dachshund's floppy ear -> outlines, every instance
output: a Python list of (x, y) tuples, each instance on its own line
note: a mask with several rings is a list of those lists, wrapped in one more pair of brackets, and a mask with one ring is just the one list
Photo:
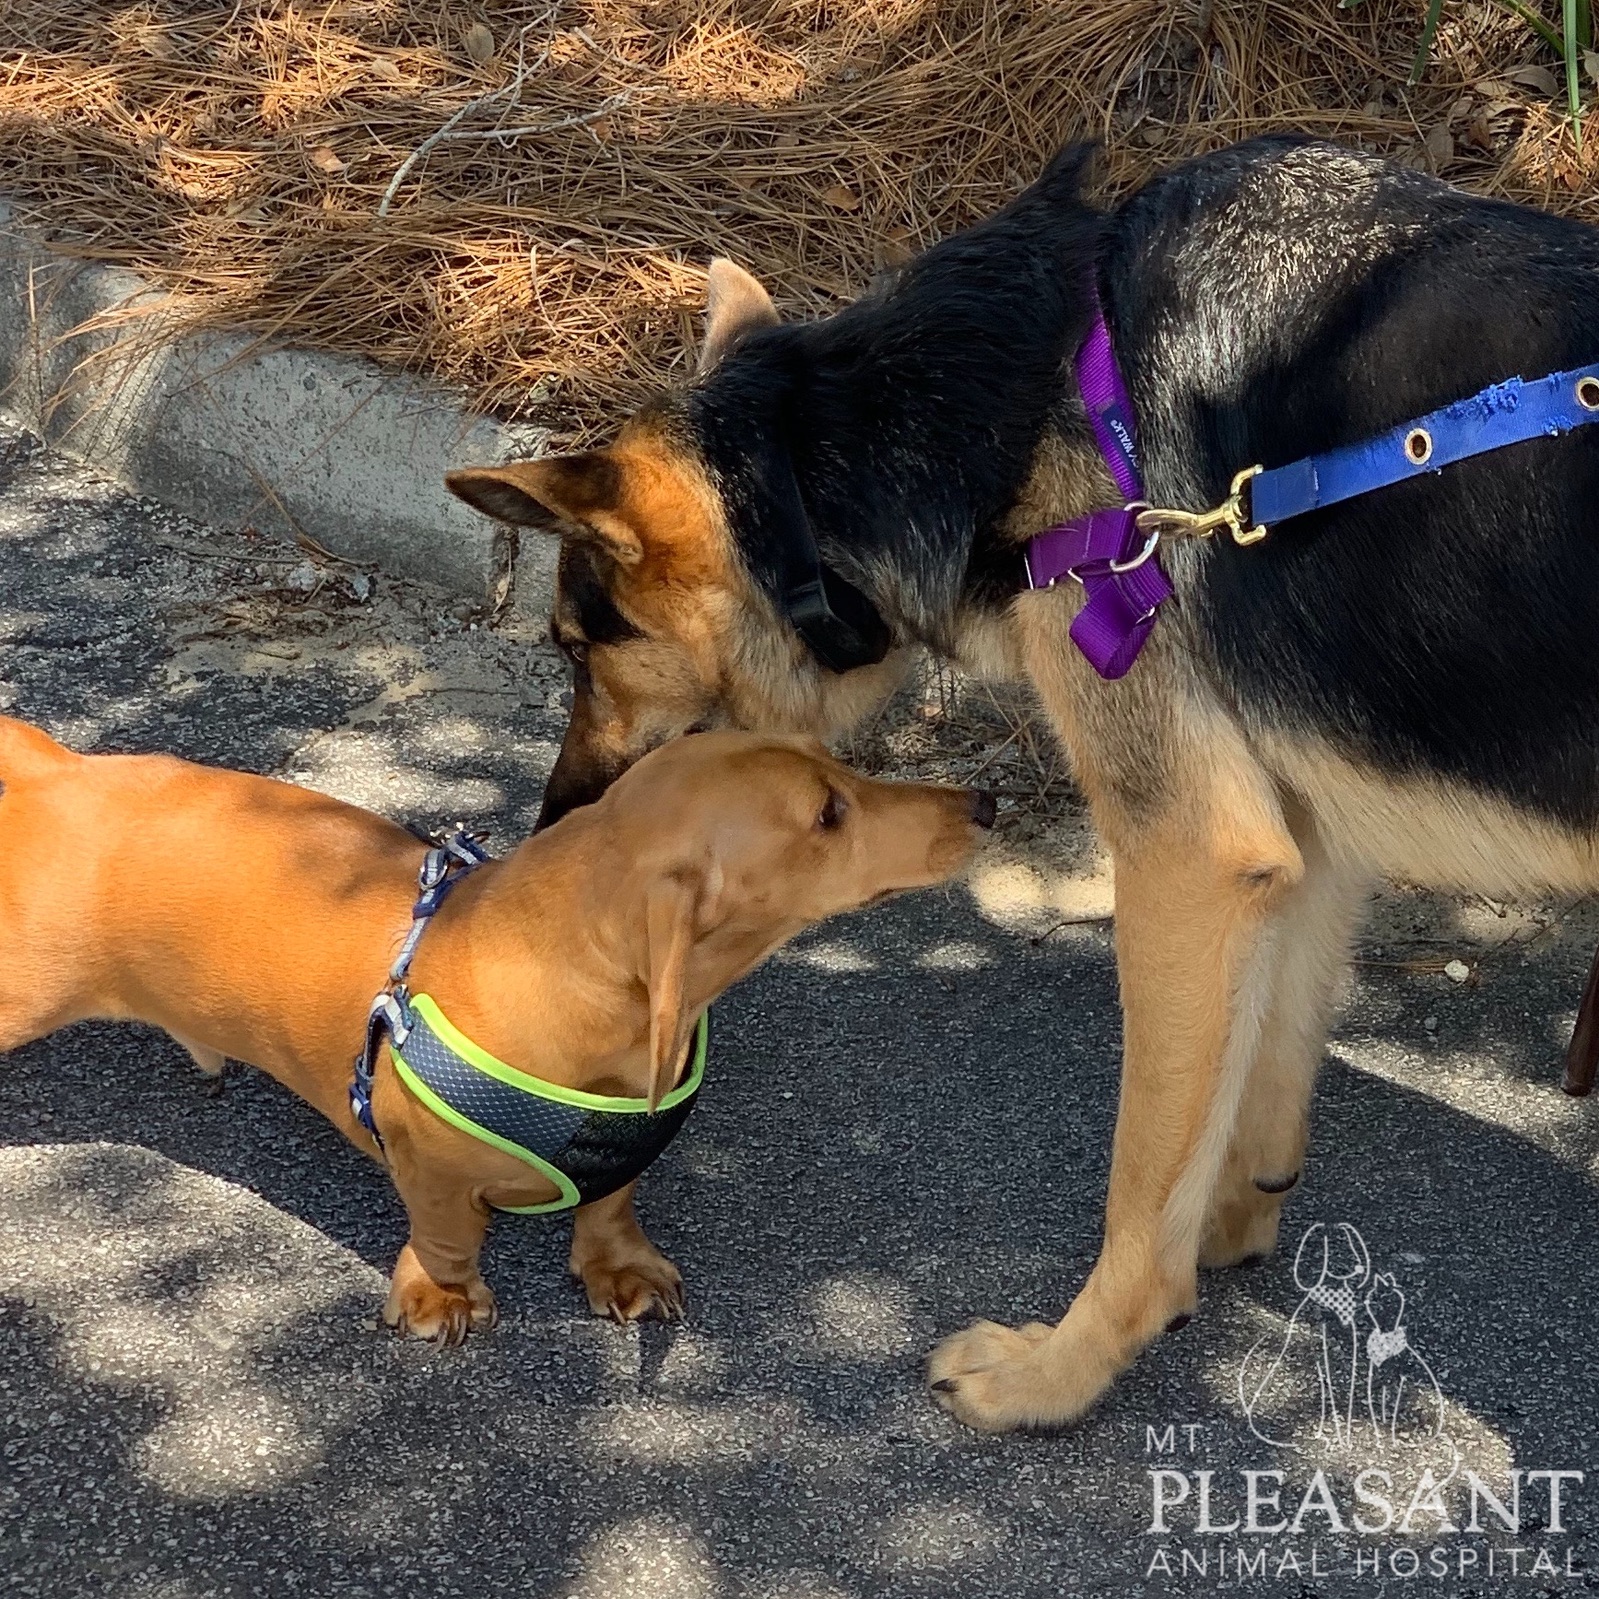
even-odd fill
[(705, 339), (697, 368), (702, 374), (720, 361), (734, 346), (751, 332), (778, 324), (779, 317), (767, 292), (751, 274), (727, 258), (714, 258), (709, 268)]
[(463, 469), (446, 473), (445, 484), (453, 493), (484, 514), (501, 521), (596, 544), (623, 565), (634, 565), (642, 558), (643, 544), (623, 516), (626, 485), (623, 464), (608, 450), (598, 450), (580, 454), (508, 463), (500, 467)]
[(650, 1081), (647, 1099), (652, 1113), (673, 1085), (674, 1074), (683, 1059), (698, 1017), (686, 1009), (684, 989), (688, 956), (698, 935), (714, 920), (722, 883), (721, 868), (713, 864), (706, 874), (675, 872), (662, 876), (647, 892), (645, 914), (647, 982), (650, 1008)]

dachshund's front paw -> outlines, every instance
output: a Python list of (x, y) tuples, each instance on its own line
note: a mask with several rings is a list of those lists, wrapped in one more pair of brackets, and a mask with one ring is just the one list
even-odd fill
[(471, 1329), (491, 1329), (498, 1321), (498, 1311), (493, 1293), (479, 1277), (468, 1284), (442, 1284), (434, 1281), (407, 1247), (397, 1265), (384, 1313), (385, 1324), (405, 1334), (446, 1347), (461, 1345)]
[(570, 1270), (582, 1282), (592, 1312), (623, 1323), (653, 1315), (667, 1320), (680, 1320), (683, 1314), (683, 1283), (676, 1266), (646, 1241), (624, 1249), (587, 1251), (580, 1257), (575, 1250)]

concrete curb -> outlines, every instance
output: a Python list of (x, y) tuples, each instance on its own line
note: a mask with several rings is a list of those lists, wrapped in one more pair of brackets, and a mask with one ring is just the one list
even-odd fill
[[(447, 469), (539, 454), (548, 436), (542, 431), (469, 415), (453, 395), (436, 385), (359, 360), (307, 350), (263, 348), (244, 334), (171, 334), (158, 313), (130, 318), (125, 313), (158, 292), (133, 272), (57, 257), (18, 226), (11, 204), (0, 199), (0, 411), (104, 476), (208, 524), (305, 534), (336, 555), (399, 575), (427, 579), (475, 599), (493, 599), (517, 550), (508, 533), (452, 497), (442, 484)], [(554, 570), (554, 540), (532, 539), (515, 561), (519, 605), (533, 612), (547, 607)]]

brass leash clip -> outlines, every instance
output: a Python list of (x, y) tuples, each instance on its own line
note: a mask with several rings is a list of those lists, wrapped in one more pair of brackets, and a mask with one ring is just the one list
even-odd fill
[(1207, 538), (1221, 528), (1227, 528), (1237, 546), (1249, 546), (1264, 539), (1268, 530), (1264, 524), (1249, 525), (1244, 505), (1244, 494), (1249, 481), (1264, 469), (1258, 464), (1241, 471), (1233, 478), (1227, 499), (1218, 507), (1203, 513), (1196, 513), (1175, 509), (1152, 508), (1141, 511), (1137, 517), (1137, 527), (1141, 532), (1172, 537)]

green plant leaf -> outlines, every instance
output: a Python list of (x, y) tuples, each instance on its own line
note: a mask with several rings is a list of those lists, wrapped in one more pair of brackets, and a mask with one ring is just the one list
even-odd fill
[(1430, 0), (1423, 31), (1416, 55), (1414, 59), (1408, 81), (1411, 86), (1419, 84), (1426, 68), (1441, 18), (1443, 0)]
[[(1578, 151), (1582, 150), (1582, 128), (1581, 83), (1579, 69), (1579, 0), (1563, 0), (1564, 55), (1566, 71), (1567, 98), (1574, 136)], [(1580, 8), (1584, 13), (1590, 9), (1585, 3)]]

